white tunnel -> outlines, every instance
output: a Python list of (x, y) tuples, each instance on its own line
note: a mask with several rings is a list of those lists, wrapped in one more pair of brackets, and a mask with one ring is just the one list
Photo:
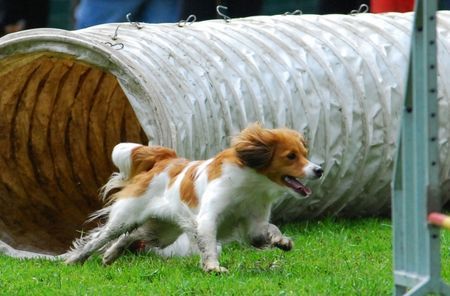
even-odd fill
[[(55, 208), (53, 220), (57, 221), (58, 201), (77, 197), (70, 207), (87, 204), (77, 211), (68, 209), (81, 222), (88, 214), (100, 206), (95, 193), (113, 170), (109, 155), (113, 146), (123, 140), (145, 141), (175, 148), (179, 155), (191, 159), (207, 159), (229, 145), (231, 137), (255, 120), (267, 127), (289, 127), (304, 133), (309, 143), (310, 159), (324, 168), (324, 178), (320, 181), (309, 182), (313, 190), (312, 198), (300, 200), (288, 197), (274, 208), (274, 218), (281, 220), (312, 218), (323, 215), (350, 215), (350, 216), (389, 214), (391, 180), (404, 94), (413, 14), (300, 15), (257, 16), (229, 21), (218, 20), (182, 24), (109, 24), (74, 31), (36, 29), (8, 35), (0, 39), (0, 111), (13, 114), (0, 119), (3, 155), (12, 155), (0, 161), (0, 168), (31, 170), (27, 179), (0, 171), (1, 211), (16, 212), (28, 204), (46, 204), (42, 212)], [(438, 91), (439, 117), (440, 171), (442, 186), (450, 178), (450, 12), (438, 12)], [(39, 92), (45, 92), (48, 82), (61, 90), (73, 84), (72, 92), (55, 92), (47, 105), (37, 104), (49, 114), (41, 119), (34, 108), (24, 118), (30, 122), (27, 135), (14, 126), (28, 100), (43, 100)], [(16, 246), (28, 245), (27, 242), (18, 242), (17, 232), (11, 224), (14, 219), (0, 218), (0, 239)], [(90, 76), (94, 70), (104, 74), (90, 94), (82, 71), (88, 71)], [(70, 140), (78, 115), (87, 119), (79, 141)], [(36, 197), (19, 188), (31, 180), (36, 187), (49, 186)], [(125, 99), (134, 112), (123, 112), (106, 106)], [(61, 248), (75, 236), (76, 225), (61, 230), (69, 233), (61, 238)], [(72, 173), (62, 177), (58, 164), (64, 161)], [(52, 118), (60, 118), (66, 124), (54, 132)], [(56, 104), (68, 99), (72, 103), (64, 112)], [(104, 112), (101, 112), (103, 96), (92, 95), (113, 90), (115, 94), (104, 94)], [(111, 124), (114, 121), (136, 120), (138, 124)], [(39, 140), (15, 140), (22, 137), (51, 139), (42, 143)], [(72, 196), (61, 183), (74, 187)], [(47, 249), (38, 242), (31, 249)], [(85, 175), (94, 170), (93, 182)], [(49, 158), (41, 162), (39, 157), (47, 157), (46, 151), (51, 151)], [(112, 129), (120, 128), (123, 131), (117, 136)], [(34, 79), (40, 80), (37, 87), (31, 87)], [(52, 75), (57, 67), (63, 75)], [(30, 99), (26, 92), (36, 92)], [(19, 227), (23, 233), (29, 226)], [(100, 154), (93, 148), (102, 147)]]

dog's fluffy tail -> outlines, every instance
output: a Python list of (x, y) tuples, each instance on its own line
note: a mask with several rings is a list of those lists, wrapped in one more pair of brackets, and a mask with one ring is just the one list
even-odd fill
[(100, 190), (100, 195), (104, 201), (106, 200), (110, 192), (115, 189), (119, 189), (125, 186), (127, 180), (131, 177), (132, 169), (132, 153), (135, 149), (139, 147), (143, 147), (143, 145), (134, 143), (120, 143), (113, 148), (112, 155), (112, 160), (114, 164), (120, 171), (112, 174), (108, 181)]
[(151, 170), (155, 164), (164, 159), (176, 158), (177, 156), (174, 150), (159, 146), (146, 146), (134, 143), (120, 143), (114, 147), (112, 154), (112, 160), (114, 164), (119, 170), (119, 172), (113, 173), (108, 182), (101, 188), (100, 195), (103, 200), (107, 200), (110, 192), (115, 189), (119, 189), (124, 187), (129, 179), (138, 174), (144, 172)]

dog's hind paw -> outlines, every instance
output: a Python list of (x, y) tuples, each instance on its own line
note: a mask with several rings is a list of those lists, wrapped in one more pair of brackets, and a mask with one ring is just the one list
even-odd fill
[(274, 246), (284, 251), (289, 251), (293, 248), (294, 244), (292, 240), (290, 238), (286, 237), (283, 236), (281, 239), (273, 243), (273, 247)]
[(106, 266), (114, 263), (119, 256), (120, 258), (121, 253), (119, 252), (107, 252), (109, 253), (105, 253), (102, 259), (102, 264)]
[(66, 257), (65, 258), (64, 263), (67, 265), (83, 264), (84, 262), (87, 258), (84, 258), (80, 256), (74, 255), (70, 255)]

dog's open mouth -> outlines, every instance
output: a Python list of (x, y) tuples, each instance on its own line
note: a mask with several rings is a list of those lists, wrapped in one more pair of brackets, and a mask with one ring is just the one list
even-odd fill
[(291, 188), (296, 192), (306, 197), (312, 193), (312, 190), (300, 182), (297, 178), (290, 176), (284, 176), (283, 179), (284, 183), (289, 187)]

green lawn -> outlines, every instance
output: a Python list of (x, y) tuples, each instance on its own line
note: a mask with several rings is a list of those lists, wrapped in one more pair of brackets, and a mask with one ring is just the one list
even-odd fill
[[(213, 295), (389, 295), (392, 290), (391, 225), (389, 220), (377, 219), (349, 220), (329, 219), (324, 221), (316, 221), (285, 225), (282, 229), (295, 240), (295, 247), (290, 253), (277, 250), (260, 250), (235, 244), (225, 246), (221, 258), (221, 263), (229, 269), (229, 273), (223, 275), (205, 274), (200, 270), (198, 257), (163, 259), (152, 254), (140, 255), (127, 254), (110, 267), (102, 267), (100, 257), (91, 258), (84, 266), (66, 266), (61, 263), (42, 260), (17, 260), (0, 255), (0, 295)], [(445, 233), (443, 241), (443, 261), (449, 261), (448, 247), (450, 243), (450, 236)], [(444, 277), (450, 279), (450, 268), (444, 267)]]

